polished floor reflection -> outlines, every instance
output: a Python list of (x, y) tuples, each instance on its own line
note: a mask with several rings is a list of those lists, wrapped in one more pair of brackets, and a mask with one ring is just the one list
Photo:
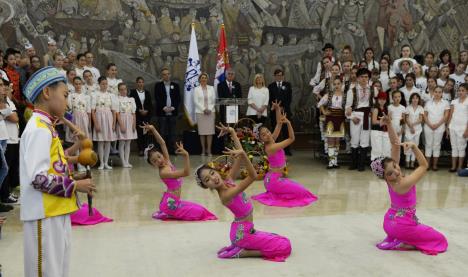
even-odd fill
[[(310, 206), (302, 208), (279, 208), (263, 206), (255, 203), (254, 217), (257, 229), (279, 233), (290, 238), (293, 246), (293, 255), (284, 263), (274, 263), (255, 259), (233, 260), (220, 260), (216, 258), (216, 250), (228, 243), (228, 229), (232, 216), (219, 202), (215, 193), (197, 187), (192, 176), (186, 178), (183, 190), (183, 199), (197, 202), (205, 206), (219, 217), (219, 221), (199, 223), (163, 222), (153, 220), (150, 215), (155, 211), (164, 188), (155, 170), (148, 166), (141, 158), (133, 157), (134, 169), (123, 169), (116, 167), (111, 171), (93, 171), (99, 192), (94, 201), (96, 207), (105, 215), (116, 221), (91, 227), (77, 227), (73, 229), (72, 265), (71, 276), (204, 276), (211, 273), (217, 276), (236, 276), (250, 274), (257, 276), (393, 276), (404, 274), (411, 276), (464, 276), (468, 268), (468, 235), (468, 180), (444, 171), (429, 172), (418, 186), (418, 215), (421, 221), (434, 227), (446, 235), (449, 241), (449, 251), (433, 258), (416, 252), (385, 252), (377, 250), (373, 245), (385, 236), (381, 227), (382, 217), (389, 204), (387, 189), (384, 183), (373, 176), (369, 169), (362, 173), (344, 168), (329, 172), (322, 163), (312, 160), (310, 152), (297, 152), (289, 161), (291, 178), (307, 186), (320, 199)], [(4, 276), (22, 276), (22, 226), (19, 220), (19, 207), (7, 214), (8, 220), (3, 229), (0, 245), (0, 262)], [(246, 191), (250, 195), (263, 191), (263, 182), (257, 181)], [(202, 162), (200, 156), (193, 156), (192, 167)], [(182, 160), (175, 157), (175, 164), (180, 165)]]

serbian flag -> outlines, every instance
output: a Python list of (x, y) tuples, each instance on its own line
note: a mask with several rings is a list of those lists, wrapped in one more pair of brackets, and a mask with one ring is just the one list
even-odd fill
[(226, 70), (230, 68), (228, 54), (224, 23), (223, 25), (222, 23), (219, 36), (219, 40), (217, 52), (217, 61), (215, 78), (214, 82), (214, 86), (216, 93), (217, 91), (217, 86), (218, 84), (226, 79), (226, 75), (225, 74)]
[(184, 107), (186, 115), (190, 125), (194, 126), (196, 122), (195, 110), (194, 99), (194, 93), (195, 89), (199, 84), (198, 80), (201, 73), (201, 65), (198, 50), (196, 35), (195, 31), (194, 24), (192, 24), (191, 36), (188, 56), (187, 65), (185, 76), (184, 89)]

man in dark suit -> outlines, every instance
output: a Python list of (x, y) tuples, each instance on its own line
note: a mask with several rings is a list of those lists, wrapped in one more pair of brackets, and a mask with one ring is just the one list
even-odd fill
[(158, 121), (160, 132), (167, 145), (169, 153), (174, 154), (174, 146), (176, 127), (176, 120), (180, 103), (180, 93), (179, 84), (170, 81), (171, 74), (168, 68), (163, 68), (161, 71), (162, 82), (158, 82), (155, 86), (156, 114)]
[[(274, 72), (275, 81), (268, 85), (269, 95), (269, 105), (271, 108), (271, 103), (275, 101), (281, 102), (280, 105), (290, 119), (291, 113), (290, 105), (292, 100), (292, 88), (289, 82), (284, 81), (284, 73), (282, 69), (276, 69)], [(288, 134), (287, 126), (284, 125), (278, 138), (278, 140), (282, 140), (286, 138)], [(276, 118), (274, 112), (270, 112), (271, 128), (274, 129), (276, 125)], [(292, 155), (288, 146), (285, 150), (286, 155)]]
[(152, 103), (150, 92), (144, 89), (145, 84), (143, 77), (136, 77), (136, 89), (132, 89), (129, 96), (134, 98), (136, 106), (136, 114), (137, 134), (138, 136), (137, 141), (139, 153), (140, 156), (143, 156), (144, 149), (148, 146), (148, 135), (144, 135), (142, 128), (138, 128), (144, 122), (149, 122), (151, 117)]
[[(226, 80), (218, 84), (217, 87), (218, 98), (242, 98), (242, 91), (240, 83), (239, 83), (234, 80), (235, 78), (235, 73), (232, 69), (228, 69), (226, 72)], [(226, 108), (224, 105), (220, 107), (220, 118), (221, 122), (226, 123)]]

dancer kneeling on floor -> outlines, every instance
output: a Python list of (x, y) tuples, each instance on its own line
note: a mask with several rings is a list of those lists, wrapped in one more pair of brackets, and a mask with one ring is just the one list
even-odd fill
[[(391, 153), (392, 158), (382, 157), (374, 159), (371, 164), (372, 171), (379, 177), (386, 181), (391, 201), (391, 206), (385, 215), (383, 226), (387, 236), (382, 242), (376, 245), (379, 249), (386, 250), (419, 250), (425, 254), (432, 255), (436, 255), (446, 251), (448, 244), (446, 239), (443, 234), (428, 226), (419, 223), (416, 214), (416, 184), (425, 174), (428, 167), (428, 163), (418, 146), (413, 142), (400, 143), (394, 129), (388, 116), (384, 116), (381, 121), (387, 125), (390, 141), (392, 146)], [(405, 153), (412, 149), (419, 165), (409, 176), (404, 176), (401, 171), (399, 166), (400, 152), (400, 146), (403, 146)]]
[[(272, 102), (272, 108), (276, 113), (277, 123), (273, 135), (266, 127), (262, 126), (258, 129), (258, 136), (260, 140), (265, 146), (265, 151), (268, 157), (269, 165), (269, 172), (265, 175), (264, 182), (266, 192), (251, 197), (265, 205), (273, 206), (290, 207), (306, 206), (319, 199), (310, 192), (302, 185), (282, 176), (284, 168), (286, 165), (286, 160), (284, 148), (293, 143), (295, 139), (294, 131), (290, 122), (287, 118), (285, 114), (281, 114), (279, 102)], [(282, 124), (286, 124), (288, 128), (289, 138), (277, 143), (275, 142), (282, 128)]]
[(184, 170), (176, 170), (175, 166), (171, 163), (167, 147), (165, 142), (153, 125), (143, 123), (143, 126), (139, 126), (144, 129), (144, 133), (151, 132), (160, 146), (161, 151), (156, 150), (152, 144), (145, 151), (145, 158), (151, 166), (159, 169), (159, 175), (167, 187), (167, 191), (164, 193), (159, 206), (160, 211), (153, 213), (152, 217), (156, 219), (165, 220), (200, 221), (211, 220), (215, 220), (218, 218), (202, 206), (198, 204), (181, 200), (181, 189), (183, 182), (183, 177), (190, 175), (190, 165), (189, 154), (183, 147), (183, 143), (177, 143), (177, 148), (176, 153), (184, 157)]
[[(198, 184), (203, 188), (217, 191), (220, 201), (235, 215), (235, 221), (231, 224), (230, 235), (231, 245), (223, 248), (218, 251), (218, 258), (232, 258), (261, 257), (267, 260), (276, 261), (284, 261), (291, 254), (291, 247), (289, 239), (280, 235), (259, 231), (254, 229), (253, 218), (253, 204), (246, 195), (244, 191), (256, 180), (256, 172), (252, 164), (247, 155), (243, 150), (236, 133), (233, 128), (222, 127), (221, 134), (229, 133), (234, 142), (235, 149), (229, 149), (224, 153), (233, 156), (234, 160), (232, 167), (227, 176), (222, 176), (223, 173), (211, 167), (207, 164), (202, 165), (196, 170), (195, 175)], [(248, 174), (246, 178), (235, 184), (233, 180), (239, 172), (241, 161), (245, 164)]]

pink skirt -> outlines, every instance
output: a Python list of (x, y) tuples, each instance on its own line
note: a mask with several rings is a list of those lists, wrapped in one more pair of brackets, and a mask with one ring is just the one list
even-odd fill
[(109, 109), (97, 109), (96, 112), (96, 120), (99, 124), (100, 128), (100, 132), (96, 132), (96, 130), (94, 127), (93, 134), (93, 140), (96, 141), (114, 141), (116, 140), (116, 136), (114, 130), (112, 129), (113, 121), (113, 115), (111, 110)]
[(246, 250), (260, 251), (264, 259), (272, 261), (281, 262), (285, 261), (291, 254), (291, 244), (288, 238), (276, 234), (265, 232), (255, 230), (253, 222), (244, 221), (242, 222), (234, 222), (231, 224), (230, 235), (230, 239), (232, 244)]
[(108, 218), (102, 215), (97, 209), (93, 208), (93, 215), (89, 217), (88, 205), (84, 202), (79, 210), (75, 212), (70, 215), (72, 225), (95, 225), (100, 223), (111, 222), (114, 220), (109, 218)]
[(268, 172), (264, 178), (264, 185), (267, 192), (252, 196), (252, 199), (256, 200), (265, 205), (271, 206), (288, 207), (295, 207), (306, 206), (317, 200), (319, 198), (307, 190), (304, 186), (289, 179), (282, 177), (282, 173), (276, 172)]
[[(73, 117), (72, 122), (73, 123), (85, 134), (87, 138), (91, 138), (89, 122), (89, 118), (88, 113), (84, 112), (77, 111), (73, 113)], [(76, 141), (76, 139), (70, 129), (67, 126), (66, 131), (66, 141), (68, 142), (72, 142)]]
[(387, 235), (385, 240), (376, 245), (379, 249), (386, 250), (404, 250), (397, 247), (401, 242), (415, 247), (423, 253), (429, 255), (436, 255), (445, 252), (448, 247), (448, 243), (444, 235), (431, 227), (418, 222), (415, 209), (409, 210), (402, 209), (400, 210), (396, 210), (391, 208), (387, 212), (384, 218), (383, 228)]
[(183, 201), (175, 195), (168, 192), (164, 192), (159, 206), (160, 210), (152, 214), (153, 219), (166, 220), (196, 221), (217, 220), (217, 217), (201, 205), (187, 201)]
[(118, 140), (133, 140), (137, 138), (137, 134), (136, 129), (134, 131), (133, 124), (133, 114), (129, 113), (120, 113), (120, 119), (125, 129), (125, 132), (122, 132), (119, 123), (117, 126), (117, 132), (116, 130)]

